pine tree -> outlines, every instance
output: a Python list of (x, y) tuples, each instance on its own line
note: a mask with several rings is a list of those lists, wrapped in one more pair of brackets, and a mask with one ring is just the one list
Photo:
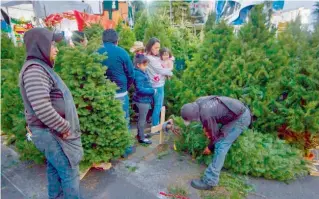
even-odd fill
[(15, 141), (15, 145), (19, 153), (22, 160), (33, 160), (37, 163), (43, 163), (44, 157), (35, 147), (32, 143), (27, 141), (25, 136), (26, 132), (26, 124), (24, 112), (24, 107), (21, 95), (20, 96), (19, 80), (19, 76), (20, 70), (24, 62), (25, 58), (25, 51), (23, 47), (15, 47), (9, 38), (2, 33), (1, 40), (1, 100), (1, 105), (2, 107), (1, 114), (2, 117), (1, 122), (3, 132), (14, 138), (10, 141)]
[(149, 18), (147, 16), (146, 11), (142, 11), (144, 12), (141, 12), (140, 16), (136, 21), (133, 29), (137, 40), (139, 41), (143, 41), (144, 39), (145, 31), (149, 26)]
[(276, 39), (274, 31), (270, 29), (266, 20), (266, 14), (262, 11), (264, 5), (256, 6), (252, 9), (249, 22), (242, 27), (239, 31), (237, 38), (232, 41), (223, 61), (215, 71), (211, 77), (213, 81), (211, 93), (232, 97), (240, 100), (246, 103), (250, 108), (253, 114), (257, 119), (254, 123), (254, 127), (263, 132), (273, 132), (279, 121), (275, 121), (271, 119), (272, 112), (271, 101), (278, 97), (271, 95), (272, 91), (267, 87), (268, 83), (276, 81), (280, 77), (281, 73), (287, 69), (288, 61), (287, 53), (281, 48)]
[(125, 25), (122, 25), (121, 31), (119, 33), (119, 46), (123, 48), (129, 53), (130, 53), (130, 49), (133, 45), (136, 40), (135, 33), (130, 29), (131, 28)]
[(105, 78), (105, 74), (106, 68), (102, 66), (100, 62), (106, 56), (99, 55), (95, 52), (99, 45), (100, 41), (100, 37), (90, 39), (88, 48), (80, 46), (65, 49), (64, 52), (61, 64), (63, 68), (61, 72), (61, 76), (70, 89), (74, 98), (79, 117), (82, 134), (82, 141), (84, 149), (84, 162), (95, 163), (106, 162), (123, 154), (125, 150), (131, 143), (131, 137), (128, 131), (122, 108), (120, 102), (114, 98), (117, 86)]
[[(185, 71), (182, 78), (183, 83), (189, 88), (189, 93), (183, 98), (190, 100), (194, 100), (198, 97), (213, 94), (212, 90), (216, 89), (212, 87), (213, 80), (211, 76), (223, 60), (226, 54), (229, 45), (233, 38), (232, 27), (228, 26), (225, 22), (222, 22), (213, 27), (213, 29), (206, 34), (204, 40), (198, 53), (195, 54), (193, 59), (190, 63), (188, 67)], [(193, 82), (190, 84), (186, 82)]]
[(187, 63), (187, 69), (183, 73), (181, 78), (179, 79), (175, 77), (170, 81), (166, 82), (166, 102), (169, 109), (169, 113), (178, 115), (181, 107), (183, 104), (194, 101), (197, 98), (202, 96), (214, 94), (212, 84), (214, 79), (210, 77), (222, 61), (227, 50), (229, 44), (233, 38), (232, 28), (228, 26), (225, 22), (220, 22), (222, 23), (216, 25), (210, 32), (206, 34), (203, 42), (198, 50), (198, 52), (193, 55), (192, 60)]
[(314, 32), (311, 36), (303, 27), (299, 18), (297, 21), (290, 23), (286, 31), (279, 35), (279, 41), (284, 48), (289, 52), (289, 70), (285, 71), (278, 80), (271, 85), (274, 94), (280, 96), (280, 99), (274, 102), (274, 108), (273, 119), (281, 122), (281, 125), (279, 129), (281, 135), (291, 141), (296, 143), (301, 147), (305, 149), (312, 148), (319, 144), (319, 138), (313, 138), (313, 136), (319, 133), (319, 105), (318, 101), (319, 95), (319, 83), (318, 79), (319, 73), (318, 68), (318, 56), (315, 55), (318, 50), (319, 39), (315, 35), (319, 33)]
[(215, 12), (211, 12), (209, 15), (207, 20), (205, 24), (205, 28), (204, 29), (205, 33), (208, 33), (214, 26), (216, 22), (216, 14)]
[(159, 39), (161, 44), (161, 47), (166, 47), (171, 48), (171, 43), (169, 38), (167, 34), (167, 32), (169, 25), (167, 18), (165, 15), (160, 15), (156, 14), (156, 15), (150, 17), (149, 25), (145, 30), (144, 42), (145, 44), (153, 37), (155, 37)]
[(103, 28), (100, 24), (91, 24), (91, 26), (89, 27), (85, 27), (84, 31), (85, 35), (86, 36), (88, 40), (90, 40), (94, 38), (100, 38), (100, 40), (102, 40)]

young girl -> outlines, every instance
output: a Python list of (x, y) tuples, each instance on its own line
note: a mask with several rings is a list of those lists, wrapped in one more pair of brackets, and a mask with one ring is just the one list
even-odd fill
[(145, 55), (141, 54), (137, 54), (134, 59), (135, 67), (135, 77), (134, 81), (135, 91), (133, 98), (133, 100), (136, 104), (138, 108), (139, 115), (138, 116), (138, 133), (137, 138), (140, 144), (141, 143), (149, 144), (153, 143), (151, 141), (147, 139), (147, 137), (144, 133), (144, 129), (146, 122), (146, 117), (151, 105), (152, 100), (155, 93), (155, 89), (153, 89), (149, 78), (146, 72), (147, 66), (149, 61), (147, 57)]
[(166, 68), (171, 70), (172, 72), (173, 68), (173, 64), (174, 58), (171, 53), (169, 49), (167, 48), (163, 48), (158, 52), (160, 53), (161, 63), (163, 68)]

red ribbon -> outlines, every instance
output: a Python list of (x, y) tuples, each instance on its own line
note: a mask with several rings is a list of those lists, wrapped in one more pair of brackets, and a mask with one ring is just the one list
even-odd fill
[(167, 194), (163, 192), (160, 192), (161, 195), (168, 197), (173, 197), (181, 199), (191, 199), (185, 196), (176, 195), (172, 194)]

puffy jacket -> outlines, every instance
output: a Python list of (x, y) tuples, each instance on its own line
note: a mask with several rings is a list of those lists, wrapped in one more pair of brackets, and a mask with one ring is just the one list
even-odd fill
[(144, 72), (141, 70), (137, 68), (135, 68), (135, 77), (134, 82), (135, 92), (133, 97), (133, 101), (140, 103), (151, 103), (153, 99), (153, 94), (154, 96), (155, 91), (152, 87), (150, 80), (146, 72)]
[(116, 83), (119, 88), (116, 93), (123, 93), (127, 91), (130, 86), (133, 82), (134, 78), (134, 67), (128, 54), (123, 48), (117, 46), (112, 43), (104, 43), (103, 47), (101, 47), (98, 51), (99, 54), (105, 54), (106, 52), (107, 59), (106, 59), (102, 61), (102, 65), (106, 66), (107, 68), (106, 75), (112, 82)]

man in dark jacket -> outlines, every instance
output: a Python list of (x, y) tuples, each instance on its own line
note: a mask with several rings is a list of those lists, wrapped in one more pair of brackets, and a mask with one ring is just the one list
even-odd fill
[(79, 198), (79, 163), (82, 158), (83, 154), (79, 121), (75, 105), (71, 93), (57, 73), (53, 71), (54, 61), (58, 52), (56, 42), (63, 38), (57, 35), (44, 28), (35, 28), (26, 32), (24, 36), (24, 40), (26, 47), (27, 58), (20, 72), (19, 78), (20, 90), (24, 104), (26, 121), (30, 130), (28, 137), (43, 154), (44, 152), (47, 162), (48, 195), (50, 199), (54, 199), (63, 196), (67, 199), (75, 199)]
[(108, 59), (103, 60), (102, 64), (107, 67), (106, 75), (112, 82), (116, 83), (119, 88), (116, 92), (115, 98), (120, 100), (123, 105), (123, 109), (125, 113), (125, 117), (129, 125), (129, 101), (128, 92), (127, 92), (129, 88), (133, 82), (134, 78), (134, 67), (128, 54), (124, 49), (118, 46), (118, 40), (119, 40), (117, 32), (113, 29), (108, 29), (103, 32), (103, 46), (97, 51), (101, 54), (106, 54)]
[(214, 155), (212, 163), (208, 166), (202, 179), (198, 180), (192, 180), (191, 184), (194, 188), (202, 190), (208, 190), (218, 185), (220, 172), (223, 166), (226, 155), (232, 144), (237, 138), (250, 124), (251, 120), (250, 111), (243, 103), (238, 100), (221, 96), (209, 96), (198, 98), (195, 102), (184, 105), (181, 110), (181, 115), (186, 125), (191, 121), (199, 121), (202, 123), (204, 131), (210, 142), (208, 146), (204, 150), (203, 154), (209, 155), (214, 149)]

